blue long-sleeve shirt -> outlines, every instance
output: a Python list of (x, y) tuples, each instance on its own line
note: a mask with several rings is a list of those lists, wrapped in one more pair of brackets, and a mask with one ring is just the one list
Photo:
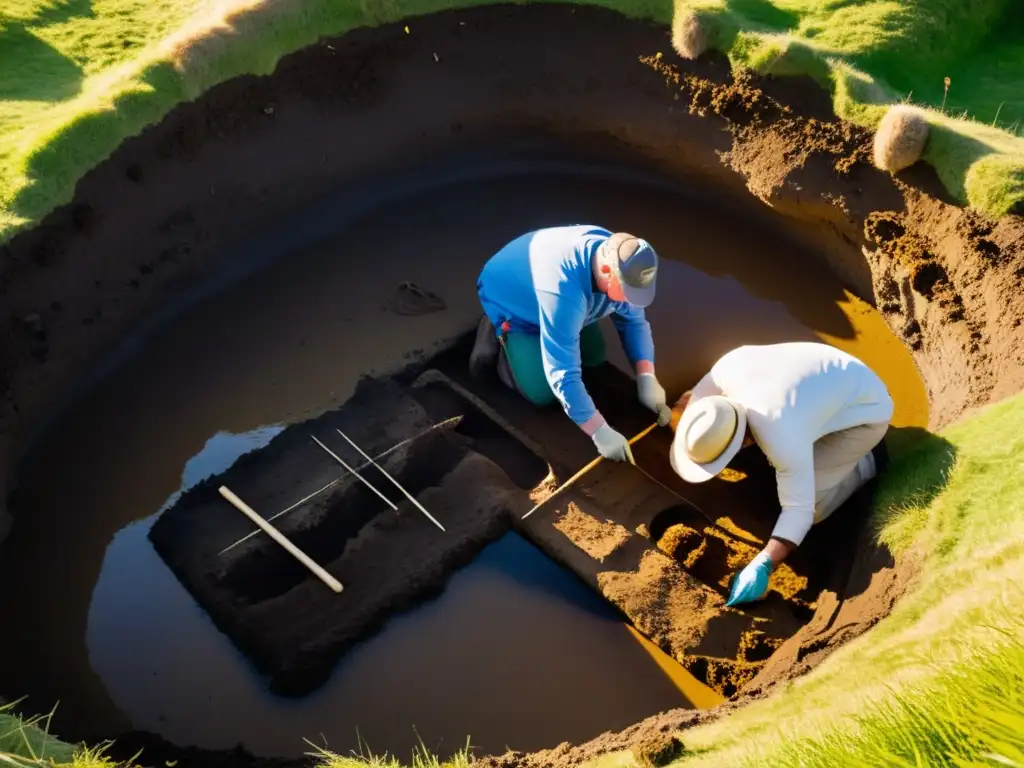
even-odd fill
[(544, 374), (567, 415), (581, 426), (598, 412), (582, 381), (579, 341), (583, 327), (610, 314), (631, 365), (642, 359), (654, 363), (654, 348), (650, 326), (642, 308), (612, 300), (594, 287), (592, 261), (598, 248), (612, 233), (605, 228), (589, 225), (575, 225), (536, 230), (516, 238), (488, 260), (478, 279), (477, 287), (483, 310), (500, 334), (503, 322), (509, 322), (511, 331), (539, 334)]

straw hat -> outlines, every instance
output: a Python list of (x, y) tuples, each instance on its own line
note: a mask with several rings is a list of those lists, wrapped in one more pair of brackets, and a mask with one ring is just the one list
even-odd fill
[(746, 433), (747, 421), (745, 407), (723, 396), (707, 396), (690, 404), (683, 413), (677, 426), (670, 452), (670, 461), (673, 468), (685, 481), (699, 483), (711, 479), (725, 468), (740, 449)]

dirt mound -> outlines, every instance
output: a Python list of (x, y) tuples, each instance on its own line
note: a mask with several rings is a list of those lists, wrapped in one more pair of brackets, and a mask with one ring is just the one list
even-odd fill
[[(738, 220), (785, 222), (855, 293), (879, 305), (892, 329), (906, 340), (929, 388), (933, 428), (944, 426), (969, 410), (1020, 390), (1024, 382), (1024, 309), (1017, 298), (1024, 281), (1024, 221), (1013, 216), (991, 223), (951, 203), (929, 169), (915, 166), (893, 177), (871, 168), (871, 134), (831, 117), (819, 89), (805, 81), (734, 76), (720, 55), (687, 63), (672, 56), (667, 30), (596, 9), (534, 6), (483, 8), (418, 18), (410, 35), (399, 24), (357, 32), (287, 57), (272, 76), (238, 78), (175, 110), (165, 121), (125, 144), (80, 183), (74, 202), (6, 246), (0, 256), (0, 317), (7, 334), (0, 348), (0, 461), (8, 465), (94, 355), (189, 291), (268, 257), (272, 243), (249, 250), (233, 247), (263, 222), (349, 184), (370, 201), (378, 192), (372, 183), (390, 170), (454, 144), (473, 146), (539, 134), (690, 180), (709, 195), (727, 199)], [(739, 688), (737, 698), (711, 712), (673, 711), (580, 746), (482, 760), (485, 765), (561, 766), (716, 717), (809, 668), (884, 616), (905, 586), (912, 564), (895, 563), (862, 532), (848, 563), (830, 563), (826, 573), (791, 563), (796, 579), (776, 584), (778, 599), (748, 613), (766, 628), (738, 634), (734, 669), (718, 672), (723, 657), (691, 652), (693, 668), (704, 662), (706, 677)], [(676, 520), (689, 529), (657, 537), (676, 559), (657, 553), (685, 575), (688, 569), (714, 592), (735, 566), (739, 546), (700, 520)], [(395, 311), (420, 312), (437, 306), (429, 295), (404, 290), (383, 302)], [(590, 445), (571, 441), (550, 448), (559, 467), (577, 467)], [(771, 628), (787, 614), (800, 621), (812, 617), (766, 661), (763, 655), (785, 633)], [(623, 542), (596, 537), (586, 546), (613, 557)], [(754, 538), (764, 539), (752, 519), (740, 526)], [(671, 649), (673, 631), (659, 635)], [(515, 422), (529, 433), (529, 416)]]

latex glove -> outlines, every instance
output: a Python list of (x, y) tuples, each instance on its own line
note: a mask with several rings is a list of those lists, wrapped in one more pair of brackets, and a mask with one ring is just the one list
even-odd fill
[(594, 432), (592, 439), (599, 452), (604, 458), (613, 460), (634, 462), (628, 440), (621, 434), (605, 423)]
[(731, 606), (741, 603), (753, 602), (763, 597), (767, 593), (768, 582), (773, 566), (770, 556), (766, 552), (761, 552), (738, 573), (734, 580), (726, 606)]
[(653, 373), (640, 373), (637, 377), (637, 384), (638, 398), (643, 405), (658, 414), (657, 422), (660, 427), (668, 424), (671, 418), (671, 411), (668, 407), (666, 392)]

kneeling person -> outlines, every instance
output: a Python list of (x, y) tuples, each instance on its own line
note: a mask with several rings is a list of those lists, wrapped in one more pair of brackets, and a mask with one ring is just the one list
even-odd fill
[(470, 359), (470, 372), (477, 377), (494, 364), (502, 381), (538, 406), (558, 400), (565, 412), (593, 441), (604, 458), (633, 461), (627, 439), (609, 425), (597, 410), (582, 381), (581, 366), (596, 366), (605, 361), (604, 339), (596, 321), (610, 314), (628, 357), (637, 374), (638, 400), (657, 414), (661, 426), (671, 418), (664, 391), (654, 374), (654, 347), (650, 327), (643, 310), (654, 300), (658, 256), (648, 242), (630, 235), (587, 224), (539, 229), (516, 238), (488, 260), (477, 281), (478, 293), (484, 312)]
[(727, 606), (763, 598), (772, 569), (801, 544), (810, 527), (824, 519), (882, 469), (875, 460), (884, 461), (883, 440), (895, 407), (884, 383), (869, 367), (852, 355), (823, 343), (800, 342), (740, 347), (725, 354), (690, 392), (685, 393), (672, 409), (674, 437), (669, 459), (676, 473), (689, 482), (700, 483), (719, 474), (742, 447), (757, 443), (775, 469), (781, 512), (767, 545), (734, 579)]

